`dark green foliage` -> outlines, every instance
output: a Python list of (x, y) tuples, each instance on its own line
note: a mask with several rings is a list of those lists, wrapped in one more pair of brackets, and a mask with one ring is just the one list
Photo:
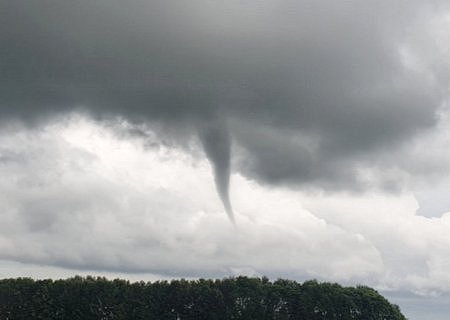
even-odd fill
[(337, 284), (321, 283), (310, 281), (301, 284), (294, 281), (282, 280), (271, 282), (267, 279), (241, 277), (218, 280), (204, 280), (188, 281), (184, 280), (160, 281), (153, 283), (132, 283), (121, 280), (110, 281), (104, 278), (77, 277), (64, 280), (34, 280), (26, 278), (0, 280), (0, 320), (47, 319), (88, 320), (92, 319), (143, 320), (207, 320), (237, 319), (248, 320), (286, 320), (290, 319), (319, 320), (347, 320), (351, 319), (370, 320), (405, 320), (398, 307), (391, 304), (374, 290), (363, 286), (355, 287), (343, 287)]

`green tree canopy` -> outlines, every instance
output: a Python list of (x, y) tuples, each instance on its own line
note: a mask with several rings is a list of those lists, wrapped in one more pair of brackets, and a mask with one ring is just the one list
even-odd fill
[(0, 280), (0, 319), (10, 320), (23, 319), (65, 319), (69, 320), (112, 319), (199, 320), (241, 319), (246, 320), (285, 320), (289, 319), (320, 320), (405, 320), (398, 307), (391, 304), (375, 290), (365, 286), (351, 287), (344, 287), (337, 284), (308, 281), (302, 284), (294, 281), (280, 279), (272, 282), (265, 278), (255, 278), (241, 277), (212, 280), (201, 279), (192, 281), (180, 280), (132, 283), (117, 279), (111, 281), (101, 277), (76, 277), (63, 280), (35, 280), (24, 278)]

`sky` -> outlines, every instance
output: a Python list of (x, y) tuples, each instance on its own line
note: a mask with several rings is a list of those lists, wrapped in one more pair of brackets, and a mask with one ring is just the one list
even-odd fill
[(316, 279), (349, 285), (362, 284), (372, 286), (399, 305), (410, 320), (446, 320), (450, 298), (450, 72), (450, 5), (445, 1), (373, 1), (213, 0), (169, 1), (155, 0), (0, 1), (0, 277), (64, 278), (80, 273), (145, 280), (246, 275), (299, 280)]

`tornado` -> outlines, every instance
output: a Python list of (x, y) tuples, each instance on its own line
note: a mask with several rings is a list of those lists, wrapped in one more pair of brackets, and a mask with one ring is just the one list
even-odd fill
[(223, 204), (225, 210), (231, 222), (235, 225), (234, 215), (231, 204), (229, 194), (230, 172), (231, 144), (231, 139), (228, 129), (224, 120), (215, 119), (213, 120), (210, 119), (207, 124), (203, 124), (199, 130), (199, 136), (206, 155), (213, 169), (215, 182), (218, 194)]

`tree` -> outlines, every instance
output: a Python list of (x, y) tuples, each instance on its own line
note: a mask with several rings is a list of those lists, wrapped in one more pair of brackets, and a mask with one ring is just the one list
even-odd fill
[(226, 320), (230, 319), (251, 320), (280, 320), (297, 319), (320, 320), (405, 320), (398, 307), (391, 304), (376, 291), (366, 286), (346, 287), (330, 283), (320, 283), (314, 280), (301, 284), (294, 281), (280, 279), (272, 283), (266, 278), (252, 278), (242, 277), (211, 280), (200, 279), (193, 281), (182, 280), (131, 283), (120, 279), (110, 281), (105, 278), (83, 277), (79, 276), (65, 280), (42, 280), (36, 281), (26, 278), (0, 280), (0, 319), (11, 320), (31, 319), (86, 320), (110, 319), (119, 320), (136, 319), (157, 320)]

